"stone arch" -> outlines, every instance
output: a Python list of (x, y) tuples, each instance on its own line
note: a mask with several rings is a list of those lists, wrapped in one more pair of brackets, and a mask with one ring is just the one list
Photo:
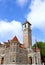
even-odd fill
[(2, 57), (1, 60), (1, 64), (4, 64), (4, 57)]

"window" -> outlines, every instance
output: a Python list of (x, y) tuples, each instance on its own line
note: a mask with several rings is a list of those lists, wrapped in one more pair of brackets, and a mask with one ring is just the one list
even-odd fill
[(16, 60), (16, 62), (19, 62), (19, 57), (17, 55)]
[(16, 45), (16, 43), (13, 44)]
[(19, 57), (19, 62), (22, 62), (22, 59), (23, 58)]
[(22, 62), (22, 58), (20, 57), (16, 57), (16, 62)]
[(35, 64), (37, 64), (37, 56), (35, 56)]
[(28, 27), (28, 22), (26, 25), (27, 29)]
[(26, 27), (26, 24), (23, 25), (23, 31)]
[(12, 61), (13, 62), (15, 62), (15, 58), (13, 56)]
[(13, 49), (14, 52), (18, 52), (18, 46), (15, 46)]
[(10, 57), (10, 62), (15, 62), (15, 57)]
[(14, 45), (17, 45), (16, 41), (15, 43), (14, 41)]
[(26, 25), (25, 23), (25, 27), (26, 29)]
[(20, 51), (19, 50), (17, 45), (16, 48), (16, 52)]

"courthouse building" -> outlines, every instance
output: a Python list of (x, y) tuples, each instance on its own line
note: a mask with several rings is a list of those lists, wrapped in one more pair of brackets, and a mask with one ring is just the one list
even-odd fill
[(7, 41), (9, 42), (2, 42), (5, 44), (1, 44), (0, 42), (0, 64), (41, 64), (41, 58), (40, 53), (40, 49), (37, 47), (33, 49), (32, 48), (32, 40), (31, 36), (32, 38), (31, 31), (31, 24), (27, 21), (22, 25), (23, 31), (23, 44), (21, 44), (16, 36), (14, 36), (14, 38), (10, 40)]

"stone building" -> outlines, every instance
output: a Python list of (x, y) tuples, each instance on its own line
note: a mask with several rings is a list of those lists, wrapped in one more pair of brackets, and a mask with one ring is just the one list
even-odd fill
[(12, 39), (10, 40), (7, 41), (9, 42), (4, 42), (4, 44), (1, 44), (0, 42), (0, 64), (41, 64), (41, 61), (40, 50), (37, 46), (36, 49), (32, 49), (32, 40), (31, 36), (32, 38), (31, 31), (31, 24), (27, 21), (22, 25), (23, 29), (23, 44), (20, 43), (16, 36)]

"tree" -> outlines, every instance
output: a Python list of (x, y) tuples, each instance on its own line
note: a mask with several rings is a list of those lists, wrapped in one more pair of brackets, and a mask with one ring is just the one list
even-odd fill
[(41, 57), (42, 62), (45, 62), (45, 42), (37, 42), (32, 46), (35, 47), (37, 45), (38, 48), (40, 49)]

